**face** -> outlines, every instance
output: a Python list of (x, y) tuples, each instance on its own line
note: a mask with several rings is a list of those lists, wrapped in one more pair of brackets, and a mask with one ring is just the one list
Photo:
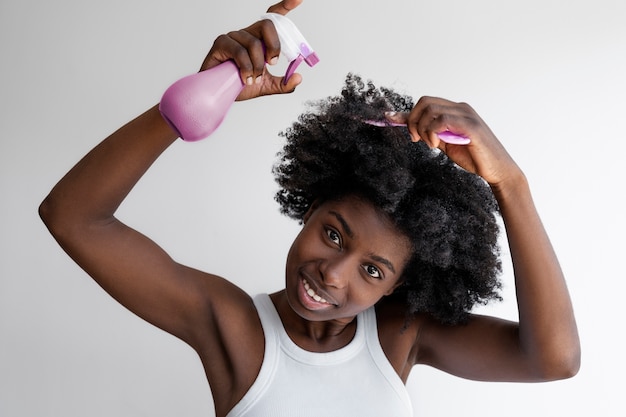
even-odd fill
[(388, 218), (369, 203), (356, 197), (348, 197), (338, 201), (329, 201), (313, 208), (306, 214), (303, 228), (291, 247), (287, 260), (286, 275), (286, 293), (290, 306), (301, 317), (311, 321), (340, 320), (350, 321), (359, 313), (372, 306), (384, 296), (392, 293), (399, 284), (399, 279), (412, 251), (408, 238), (394, 227)]

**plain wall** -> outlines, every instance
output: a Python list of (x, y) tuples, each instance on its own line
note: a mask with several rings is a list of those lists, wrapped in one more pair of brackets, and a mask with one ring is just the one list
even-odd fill
[[(306, 101), (338, 93), (347, 72), (354, 71), (371, 80), (414, 96), (433, 95), (470, 103), (486, 120), (528, 176), (540, 212), (565, 271), (577, 315), (583, 350), (582, 369), (574, 379), (546, 384), (482, 383), (462, 380), (425, 367), (415, 367), (408, 384), (417, 416), (435, 416), (624, 415), (623, 385), (625, 341), (623, 336), (624, 260), (624, 133), (626, 85), (626, 4), (620, 0), (420, 1), (307, 0), (291, 16), (322, 58), (317, 68), (301, 67), (304, 82), (293, 95), (237, 103), (219, 130), (203, 143), (175, 143), (140, 182), (119, 211), (120, 218), (155, 239), (180, 262), (226, 276), (251, 293), (281, 289), (285, 255), (299, 225), (277, 213), (271, 167), (282, 144), (277, 132), (286, 128), (305, 107)], [(0, 416), (213, 416), (211, 396), (198, 358), (186, 344), (138, 319), (109, 297), (61, 251), (38, 218), (36, 209), (49, 190), (74, 163), (108, 134), (158, 101), (163, 91), (175, 80), (197, 70), (217, 34), (249, 25), (270, 5), (250, 0), (236, 2), (137, 0), (97, 2), (0, 0), (0, 222)], [(503, 273), (505, 302), (479, 310), (511, 319), (517, 318), (510, 266)]]

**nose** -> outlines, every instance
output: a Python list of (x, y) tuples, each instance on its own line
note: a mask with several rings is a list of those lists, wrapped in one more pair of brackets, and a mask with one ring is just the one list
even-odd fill
[(355, 267), (349, 257), (345, 256), (340, 253), (333, 257), (323, 260), (320, 264), (320, 272), (324, 283), (331, 287), (341, 289), (347, 286)]

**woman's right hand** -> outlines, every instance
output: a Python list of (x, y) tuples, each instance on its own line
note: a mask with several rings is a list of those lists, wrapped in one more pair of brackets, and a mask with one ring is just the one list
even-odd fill
[[(413, 141), (424, 141), (430, 148), (438, 148), (446, 154), (455, 163), (466, 170), (480, 176), (493, 187), (500, 187), (512, 182), (514, 183), (523, 177), (522, 172), (501, 143), (488, 126), (472, 107), (464, 103), (456, 103), (445, 99), (434, 97), (421, 97), (411, 112), (390, 114), (387, 119), (392, 122), (406, 124)], [(448, 144), (439, 138), (438, 133), (448, 131), (471, 139), (471, 143), (464, 145)]]
[[(221, 35), (215, 40), (213, 45), (202, 65), (200, 71), (206, 70), (232, 59), (240, 70), (240, 77), (246, 85), (236, 100), (245, 100), (265, 95), (288, 93), (293, 92), (302, 79), (299, 73), (294, 74), (285, 85), (282, 76), (274, 76), (266, 69), (266, 64), (272, 65), (278, 62), (280, 51), (280, 41), (273, 23), (269, 20), (261, 20), (244, 29)], [(268, 8), (268, 12), (277, 13), (285, 15), (300, 4), (303, 0), (284, 0)]]

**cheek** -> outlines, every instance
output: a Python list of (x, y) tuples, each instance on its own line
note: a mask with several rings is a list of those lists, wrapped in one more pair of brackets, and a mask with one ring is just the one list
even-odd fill
[(309, 239), (308, 234), (309, 234), (305, 226), (300, 231), (293, 241), (291, 245), (290, 249), (287, 256), (298, 256), (303, 250), (307, 245), (303, 243)]
[(315, 254), (319, 252), (319, 245), (309, 231), (304, 228), (295, 238), (287, 254), (286, 266), (288, 271), (295, 272), (299, 267), (320, 256)]
[(374, 305), (387, 294), (391, 287), (382, 285), (374, 285), (367, 282), (361, 277), (356, 277), (351, 283), (350, 297), (354, 305), (358, 306), (359, 309), (364, 310)]
[(389, 278), (389, 282), (384, 281), (377, 284), (373, 284), (365, 280), (361, 277), (353, 282), (351, 294), (355, 304), (359, 304), (363, 306), (370, 306), (375, 304), (384, 297), (392, 294), (397, 287), (401, 285), (400, 277), (395, 277)]

